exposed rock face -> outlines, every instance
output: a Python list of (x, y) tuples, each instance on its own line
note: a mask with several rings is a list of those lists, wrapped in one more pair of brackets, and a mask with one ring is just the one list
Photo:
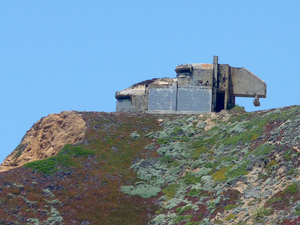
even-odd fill
[(52, 156), (56, 154), (64, 145), (68, 143), (73, 144), (81, 141), (85, 133), (86, 128), (86, 124), (79, 113), (72, 111), (64, 111), (58, 114), (51, 114), (46, 117), (42, 118), (32, 126), (32, 128), (26, 133), (18, 147), (6, 158), (0, 166), (0, 172), (8, 170), (14, 168), (19, 167), (29, 162), (47, 158)]

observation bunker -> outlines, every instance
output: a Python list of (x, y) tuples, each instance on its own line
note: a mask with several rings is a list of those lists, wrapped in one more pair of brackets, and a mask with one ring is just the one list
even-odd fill
[(218, 112), (224, 109), (229, 109), (235, 106), (235, 97), (250, 97), (254, 98), (253, 103), (256, 106), (260, 106), (259, 98), (266, 98), (266, 83), (254, 74), (245, 68), (232, 67), (227, 64), (218, 64), (218, 56), (213, 56), (213, 64), (195, 63), (178, 65), (175, 69), (177, 76), (174, 78), (156, 78), (135, 84), (128, 88), (121, 91), (117, 91), (115, 95), (117, 100), (116, 107), (116, 112), (136, 112), (159, 113), (191, 113)]

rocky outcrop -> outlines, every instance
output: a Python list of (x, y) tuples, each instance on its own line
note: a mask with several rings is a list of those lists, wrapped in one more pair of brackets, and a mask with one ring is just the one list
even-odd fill
[(30, 130), (27, 131), (21, 142), (15, 150), (9, 155), (7, 157), (0, 166), (0, 172), (4, 171), (24, 165), (26, 163), (38, 160), (43, 159), (56, 155), (59, 150), (67, 143), (72, 144), (76, 143), (81, 141), (85, 133), (86, 127), (86, 123), (82, 118), (80, 113), (73, 111), (64, 111), (57, 114), (51, 114), (46, 117), (42, 118), (32, 126)]

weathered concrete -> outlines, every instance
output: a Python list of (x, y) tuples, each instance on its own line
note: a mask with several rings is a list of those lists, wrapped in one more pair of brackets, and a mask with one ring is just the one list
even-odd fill
[(176, 78), (167, 78), (147, 80), (134, 85), (120, 92), (116, 92), (117, 106), (117, 112), (149, 112), (153, 113), (161, 111), (173, 113), (174, 112), (216, 112), (233, 107), (235, 104), (235, 97), (251, 97), (255, 98), (253, 102), (255, 106), (260, 106), (259, 98), (266, 98), (266, 83), (245, 68), (238, 68), (232, 67), (227, 64), (218, 64), (218, 57), (214, 55), (213, 64), (207, 64), (199, 63), (178, 65), (175, 70), (177, 74)]
[(256, 95), (260, 98), (266, 98), (266, 84), (258, 77), (246, 69), (244, 68), (231, 68), (231, 76), (232, 80), (233, 92), (232, 94), (236, 97), (255, 97)]
[(119, 112), (128, 112), (132, 110), (133, 110), (131, 106), (131, 100), (129, 99), (121, 99), (117, 101), (116, 106), (116, 111)]
[(176, 111), (188, 111), (209, 112), (211, 109), (211, 96), (212, 92), (211, 91), (211, 87), (184, 87), (182, 88), (178, 88), (177, 109)]
[(149, 91), (149, 95), (148, 110), (151, 111), (160, 110), (171, 111), (172, 109), (172, 105), (177, 103), (174, 103), (172, 104), (173, 95), (177, 96), (176, 95), (176, 93), (173, 93), (173, 91), (172, 87), (168, 87), (170, 88), (151, 88)]

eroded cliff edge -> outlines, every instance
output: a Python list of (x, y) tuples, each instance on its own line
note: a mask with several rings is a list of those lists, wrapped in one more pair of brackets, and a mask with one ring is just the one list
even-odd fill
[(65, 111), (55, 114), (51, 114), (47, 116), (42, 118), (33, 125), (26, 133), (21, 142), (13, 152), (7, 156), (3, 162), (0, 166), (0, 172), (6, 171), (13, 168), (19, 167), (29, 162), (44, 159), (56, 155), (62, 148), (66, 143), (73, 144), (81, 141), (85, 133), (86, 129), (86, 122), (82, 118), (80, 113), (73, 111)]

